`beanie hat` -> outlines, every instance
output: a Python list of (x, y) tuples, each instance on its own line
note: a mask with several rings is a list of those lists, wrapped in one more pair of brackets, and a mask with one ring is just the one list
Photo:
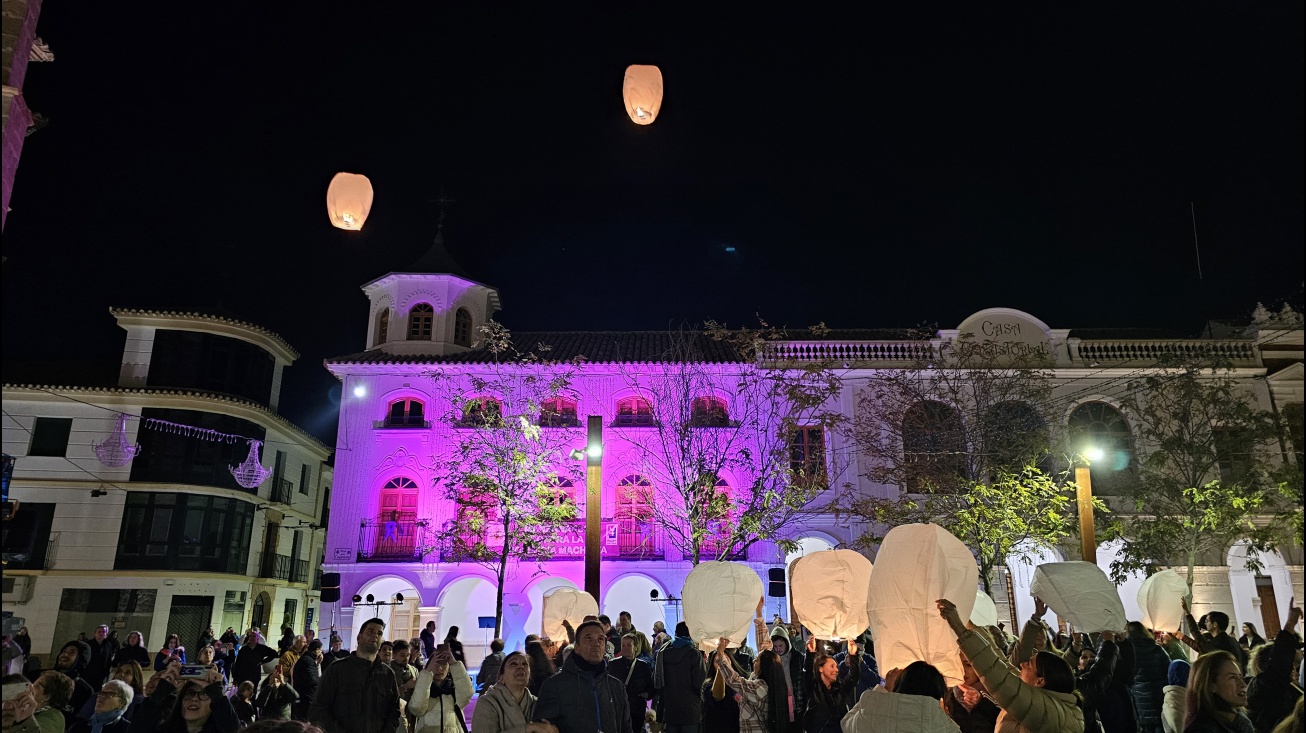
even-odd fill
[(1189, 663), (1182, 660), (1175, 660), (1171, 662), (1168, 671), (1168, 683), (1173, 686), (1186, 687), (1191, 667)]

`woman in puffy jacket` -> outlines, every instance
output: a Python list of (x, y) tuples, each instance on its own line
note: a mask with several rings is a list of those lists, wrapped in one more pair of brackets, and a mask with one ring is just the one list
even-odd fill
[(463, 733), (466, 729), (462, 709), (470, 700), (475, 690), (462, 662), (457, 661), (449, 649), (439, 649), (429, 660), (416, 679), (413, 694), (406, 711), (416, 719), (414, 733)]
[(949, 691), (942, 675), (934, 666), (921, 661), (912, 663), (897, 676), (894, 691), (890, 692), (878, 687), (865, 691), (856, 705), (842, 720), (842, 733), (893, 733), (897, 731), (912, 731), (916, 733), (959, 733), (959, 727), (942, 708), (942, 699)]
[(956, 635), (962, 652), (968, 657), (992, 697), (1003, 711), (998, 721), (998, 733), (1083, 733), (1086, 725), (1075, 689), (1074, 673), (1061, 657), (1049, 652), (1037, 652), (1017, 669), (1001, 658), (986, 637), (968, 629), (951, 601), (941, 599), (935, 602), (941, 615)]
[(512, 652), (505, 657), (501, 665), (499, 679), (478, 698), (471, 727), (472, 733), (557, 733), (557, 728), (547, 723), (531, 722), (536, 699), (528, 688), (531, 676), (531, 660), (522, 652)]

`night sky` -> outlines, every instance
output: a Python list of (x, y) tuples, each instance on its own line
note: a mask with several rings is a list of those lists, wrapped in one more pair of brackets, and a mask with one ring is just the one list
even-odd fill
[[(304, 355), (288, 373), (281, 411), (332, 444), (338, 391), (321, 359), (362, 350), (368, 309), (360, 284), (417, 260), (434, 237), (440, 191), (449, 198), (445, 232), (450, 251), (474, 276), (502, 292), (500, 320), (513, 330), (659, 329), (709, 320), (845, 327), (956, 326), (968, 313), (998, 305), (1027, 310), (1055, 327), (1158, 327), (1196, 335), (1208, 317), (1247, 318), (1256, 301), (1301, 303), (1303, 272), (1303, 3), (875, 3), (865, 15), (770, 13), (660, 12), (661, 3), (539, 3), (524, 11), (489, 3), (354, 3), (346, 5), (88, 3), (45, 0), (38, 29), (57, 61), (29, 66), (24, 96), (50, 124), (27, 138), (3, 238), (4, 381), (73, 381), (32, 364), (74, 358), (86, 369), (119, 359), (125, 333), (113, 324), (108, 306), (222, 310), (278, 331)], [(361, 234), (331, 228), (323, 200), (336, 171), (362, 172), (374, 182), (376, 202)], [(667, 93), (656, 124), (638, 128), (626, 118), (620, 94), (624, 68), (634, 62), (660, 65)], [(1198, 281), (1190, 203), (1194, 201), (1204, 280)]]

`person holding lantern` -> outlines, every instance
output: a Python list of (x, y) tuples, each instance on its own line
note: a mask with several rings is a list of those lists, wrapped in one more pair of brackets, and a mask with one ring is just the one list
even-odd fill
[(807, 653), (804, 658), (802, 681), (805, 691), (806, 705), (803, 716), (803, 723), (807, 733), (840, 733), (840, 722), (852, 706), (860, 674), (861, 665), (856, 641), (850, 638), (847, 643), (849, 663), (841, 673), (838, 663), (830, 656), (817, 653), (815, 636), (807, 641)]
[(714, 662), (719, 676), (723, 677), (726, 685), (738, 693), (740, 733), (786, 733), (789, 726), (789, 693), (780, 659), (773, 649), (762, 614), (765, 598), (759, 598), (754, 624), (759, 652), (752, 664), (753, 672), (746, 680), (735, 671), (726, 650), (730, 640), (722, 637), (718, 642)]

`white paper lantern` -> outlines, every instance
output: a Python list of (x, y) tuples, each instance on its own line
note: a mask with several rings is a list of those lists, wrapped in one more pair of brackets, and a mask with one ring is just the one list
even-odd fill
[(580, 626), (585, 616), (598, 616), (598, 603), (589, 593), (574, 588), (560, 587), (543, 596), (542, 623), (542, 632), (551, 639), (564, 643), (568, 638), (566, 630), (562, 623), (563, 619), (568, 621), (574, 630)]
[(1181, 603), (1189, 590), (1183, 577), (1173, 570), (1163, 570), (1149, 577), (1141, 584), (1137, 596), (1137, 603), (1143, 613), (1142, 624), (1152, 630), (1174, 632), (1179, 630), (1184, 619), (1184, 614)]
[(701, 563), (690, 572), (683, 586), (682, 599), (685, 621), (692, 637), (705, 648), (716, 648), (717, 640), (723, 637), (730, 638), (730, 647), (737, 647), (747, 638), (759, 602), (763, 596), (763, 588), (760, 576), (745, 564), (734, 562), (709, 561)]
[(977, 590), (973, 609), (970, 616), (970, 620), (975, 626), (984, 628), (997, 625), (999, 621), (998, 613), (995, 603), (992, 598), (981, 590)]
[(819, 639), (840, 639), (856, 637), (868, 628), (867, 594), (873, 567), (871, 562), (858, 552), (846, 549), (814, 552), (795, 560), (791, 566), (790, 585), (794, 611), (802, 625)]
[(373, 190), (369, 179), (364, 175), (340, 172), (333, 177), (327, 192), (327, 205), (329, 217), (333, 226), (342, 229), (353, 231), (361, 230), (373, 202)]
[(946, 598), (955, 604), (961, 619), (970, 618), (978, 582), (978, 570), (974, 556), (966, 545), (942, 528), (932, 524), (910, 524), (897, 526), (888, 532), (877, 555), (868, 590), (868, 612), (878, 665), (883, 670), (906, 667), (914, 661), (924, 661), (936, 667), (953, 686), (963, 680), (956, 635), (938, 613), (935, 600)]
[(649, 125), (655, 120), (661, 105), (663, 93), (663, 80), (659, 67), (651, 65), (631, 65), (626, 69), (623, 87), (623, 95), (626, 109), (631, 120), (640, 125)]
[(1117, 588), (1096, 564), (1083, 561), (1040, 564), (1035, 570), (1030, 589), (1032, 595), (1039, 598), (1062, 619), (1073, 626), (1076, 632), (1124, 631), (1127, 621)]

